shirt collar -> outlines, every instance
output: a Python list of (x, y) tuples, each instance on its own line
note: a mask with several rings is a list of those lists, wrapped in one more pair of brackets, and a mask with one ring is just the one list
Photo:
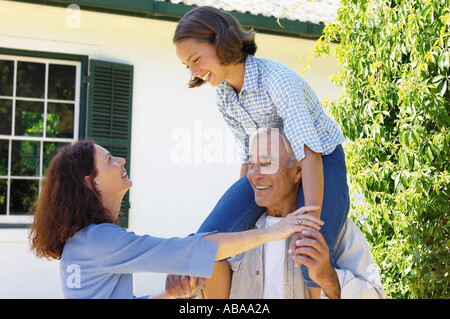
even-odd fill
[(265, 211), (260, 217), (255, 224), (256, 228), (261, 229), (265, 227), (266, 213)]
[[(258, 67), (257, 62), (255, 57), (248, 55), (245, 62), (244, 82), (241, 91), (258, 92), (259, 90), (259, 80)], [(224, 91), (228, 94), (230, 93), (234, 93), (234, 89), (228, 82), (224, 81), (223, 86)]]
[(257, 63), (256, 58), (250, 55), (246, 58), (245, 66), (244, 83), (241, 91), (248, 91), (255, 92), (259, 91), (259, 80), (258, 67)]

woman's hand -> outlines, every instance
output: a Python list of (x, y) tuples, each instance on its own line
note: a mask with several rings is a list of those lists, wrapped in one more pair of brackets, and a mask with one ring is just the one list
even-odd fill
[(320, 227), (323, 222), (319, 219), (311, 214), (306, 214), (307, 212), (311, 212), (319, 208), (316, 206), (306, 206), (308, 207), (303, 207), (285, 217), (280, 221), (269, 228), (259, 229), (254, 229), (246, 231), (229, 233), (213, 233), (203, 236), (205, 239), (217, 242), (218, 246), (216, 257), (216, 261), (224, 259), (245, 252), (261, 245), (269, 241), (277, 241), (288, 237), (295, 233), (311, 227)]
[(317, 206), (305, 206), (300, 208), (294, 212), (288, 215), (278, 222), (269, 228), (267, 230), (272, 241), (280, 240), (291, 236), (292, 234), (300, 232), (308, 228), (319, 230), (324, 223), (323, 221), (313, 215), (308, 213), (318, 210), (320, 208)]

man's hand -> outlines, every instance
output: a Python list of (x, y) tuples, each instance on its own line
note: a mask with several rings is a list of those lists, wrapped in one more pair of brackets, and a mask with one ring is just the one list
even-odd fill
[[(316, 217), (315, 215), (317, 211), (305, 211), (305, 214), (302, 216), (300, 216), (299, 220), (303, 226), (310, 227), (319, 231), (324, 224), (324, 222)], [(298, 232), (294, 234), (293, 234), (289, 249), (289, 253), (291, 253), (295, 251), (296, 247), (295, 241), (300, 240), (302, 237), (303, 239), (302, 232)], [(309, 219), (315, 223), (307, 223), (307, 219)], [(296, 212), (299, 211), (298, 209)]]
[(292, 248), (289, 252), (294, 253), (293, 257), (296, 262), (296, 266), (305, 265), (308, 269), (310, 278), (319, 285), (328, 297), (337, 299), (340, 298), (340, 286), (336, 272), (331, 266), (330, 261), (329, 248), (324, 239), (321, 233), (313, 229), (309, 229), (302, 231), (301, 238), (295, 241), (296, 248), (293, 252)]
[(198, 288), (203, 288), (204, 282), (205, 279), (192, 276), (180, 275), (167, 275), (166, 280), (165, 290), (171, 297), (178, 298), (186, 298), (190, 297), (192, 293)]

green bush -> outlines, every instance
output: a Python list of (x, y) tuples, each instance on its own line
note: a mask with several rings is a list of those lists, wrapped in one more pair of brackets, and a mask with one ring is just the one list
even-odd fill
[(449, 134), (450, 116), (450, 7), (450, 0), (406, 1), (372, 1), (342, 0), (337, 20), (325, 27), (324, 32), (310, 55), (310, 61), (329, 52), (331, 43), (336, 42), (335, 53), (342, 67), (340, 71), (332, 77), (332, 82), (343, 88), (343, 93), (338, 100), (324, 101), (324, 105), (340, 126), (349, 141), (346, 146), (348, 172), (353, 190), (364, 195), (363, 204), (352, 206), (350, 214), (364, 232), (372, 246), (373, 257), (380, 268), (381, 278), (389, 298), (449, 298), (449, 188), (450, 138)]

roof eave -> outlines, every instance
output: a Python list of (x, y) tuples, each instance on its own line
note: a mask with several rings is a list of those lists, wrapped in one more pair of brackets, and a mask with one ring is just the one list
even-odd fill
[[(131, 1), (109, 0), (82, 0), (75, 3), (83, 10), (85, 10), (132, 16), (173, 21), (178, 21), (187, 12), (196, 6), (151, 0), (135, 0)], [(285, 19), (278, 19), (274, 17), (270, 17), (233, 11), (229, 12), (236, 17), (245, 27), (253, 27), (256, 31), (283, 36), (288, 36), (312, 39), (318, 39), (322, 34), (324, 25), (307, 22), (296, 21)], [(38, 1), (12, 0), (14, 1), (62, 7), (67, 7), (75, 2), (72, 0), (36, 0)]]

